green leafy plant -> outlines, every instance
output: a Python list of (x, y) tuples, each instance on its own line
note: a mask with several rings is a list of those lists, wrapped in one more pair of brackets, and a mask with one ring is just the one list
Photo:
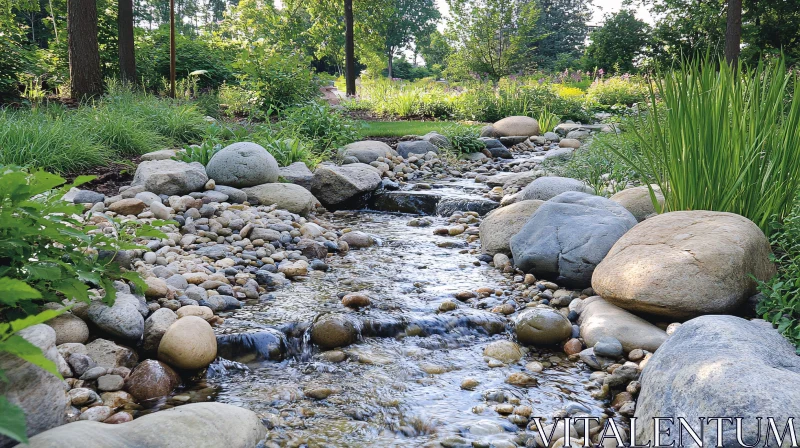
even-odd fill
[(540, 128), (541, 132), (544, 133), (553, 131), (558, 124), (560, 123), (561, 119), (559, 116), (550, 112), (546, 106), (541, 111), (537, 118)]
[(622, 105), (629, 106), (644, 101), (648, 95), (648, 90), (647, 85), (635, 77), (625, 76), (614, 76), (608, 78), (596, 80), (587, 90), (587, 101), (591, 104), (605, 108), (616, 105)]
[(193, 145), (185, 146), (183, 150), (177, 152), (175, 156), (171, 159), (189, 163), (198, 162), (206, 166), (214, 155), (223, 148), (221, 144), (208, 140), (199, 145)]
[(445, 127), (441, 133), (447, 138), (450, 143), (450, 148), (440, 148), (453, 151), (458, 154), (466, 154), (479, 152), (486, 148), (485, 143), (479, 139), (480, 131), (478, 127), (456, 124)]
[(290, 137), (295, 136), (307, 141), (314, 150), (317, 156), (330, 158), (338, 147), (355, 141), (358, 137), (358, 132), (353, 122), (326, 104), (318, 102), (310, 102), (298, 107), (289, 109), (285, 114), (279, 125), (281, 129), (288, 133)]

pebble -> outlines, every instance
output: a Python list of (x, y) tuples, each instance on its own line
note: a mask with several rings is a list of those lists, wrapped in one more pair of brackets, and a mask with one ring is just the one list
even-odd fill
[(480, 384), (478, 380), (473, 378), (466, 378), (462, 381), (461, 386), (461, 388), (465, 390), (473, 390)]
[(351, 293), (344, 296), (341, 300), (341, 302), (344, 306), (357, 309), (369, 306), (371, 302), (369, 297), (366, 295), (358, 293)]
[(106, 406), (96, 406), (92, 407), (81, 413), (79, 420), (84, 420), (101, 422), (107, 419), (111, 416), (113, 411), (110, 407)]

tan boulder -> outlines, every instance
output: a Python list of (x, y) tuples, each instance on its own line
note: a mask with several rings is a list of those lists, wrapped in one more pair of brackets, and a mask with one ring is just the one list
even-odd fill
[(481, 248), (482, 252), (491, 255), (502, 253), (509, 255), (511, 254), (509, 243), (511, 237), (520, 231), (524, 225), (544, 201), (538, 200), (524, 200), (507, 206), (496, 209), (489, 213), (483, 220), (480, 225), (480, 234)]
[(215, 359), (217, 351), (217, 344), (216, 337), (212, 328), (204, 319), (196, 316), (187, 316), (179, 319), (170, 326), (162, 338), (158, 348), (158, 359), (176, 368), (190, 370), (204, 368)]
[(305, 215), (312, 211), (319, 201), (306, 189), (299, 185), (287, 183), (268, 183), (264, 184), (242, 189), (248, 196), (248, 201), (257, 202), (262, 205), (269, 205), (276, 204), (278, 208), (283, 209), (295, 214)]
[[(619, 191), (609, 198), (620, 204), (633, 214), (639, 223), (648, 217), (658, 213), (653, 204), (648, 186), (639, 186)], [(664, 203), (664, 197), (660, 189), (657, 185), (652, 185), (657, 202), (663, 207)]]
[(612, 337), (618, 340), (626, 353), (638, 348), (653, 352), (667, 339), (667, 333), (649, 322), (622, 309), (597, 296), (584, 299), (579, 320), (581, 336), (584, 340), (587, 346), (592, 347), (603, 337)]
[(492, 126), (495, 132), (500, 136), (532, 136), (539, 135), (540, 131), (540, 127), (538, 121), (533, 118), (525, 116), (511, 116), (502, 119), (494, 123)]

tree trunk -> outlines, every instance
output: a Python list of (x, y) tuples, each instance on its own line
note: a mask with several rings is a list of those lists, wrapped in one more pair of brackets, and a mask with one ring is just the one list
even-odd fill
[(393, 53), (389, 52), (388, 57), (388, 78), (391, 79), (393, 78), (393, 59), (392, 54)]
[(97, 36), (97, 12), (95, 0), (68, 0), (68, 44), (71, 98), (79, 100), (88, 96), (92, 96), (102, 93), (103, 89), (102, 77), (100, 69), (99, 51)]
[(740, 49), (742, 29), (742, 0), (728, 0), (727, 18), (727, 22), (725, 42), (725, 55), (726, 61), (730, 64), (736, 64), (740, 53)]
[(134, 41), (133, 8), (133, 4), (132, 0), (118, 0), (118, 38), (119, 56), (120, 76), (123, 81), (132, 83), (136, 83), (136, 71)]
[(169, 14), (170, 32), (170, 87), (169, 96), (174, 99), (176, 95), (176, 89), (175, 85), (176, 81), (176, 57), (175, 34), (175, 4), (174, 0), (170, 0), (169, 4), (170, 10)]
[(346, 94), (348, 96), (356, 96), (356, 81), (354, 50), (354, 24), (353, 17), (352, 0), (344, 0), (344, 9), (346, 26), (345, 39), (345, 60)]

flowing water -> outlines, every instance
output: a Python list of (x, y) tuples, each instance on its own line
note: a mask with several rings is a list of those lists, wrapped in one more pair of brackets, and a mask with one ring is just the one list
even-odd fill
[[(517, 426), (491, 408), (498, 400), (532, 407), (534, 416), (548, 418), (570, 406), (598, 416), (603, 414), (605, 405), (591, 397), (588, 388), (590, 370), (568, 361), (564, 352), (532, 349), (518, 364), (491, 368), (482, 353), (491, 341), (514, 338), (507, 317), (488, 311), (496, 305), (512, 300), (512, 280), (485, 263), (476, 263), (480, 242), (468, 244), (465, 237), (434, 236), (432, 228), (448, 224), (446, 218), (431, 215), (432, 227), (411, 227), (406, 224), (414, 216), (375, 211), (330, 215), (329, 221), (375, 235), (380, 244), (331, 258), (329, 272), (316, 271), (304, 279), (273, 291), (274, 300), (250, 303), (228, 316), (218, 333), (232, 341), (229, 347), (221, 346), (221, 353), (242, 364), (217, 365), (208, 383), (215, 388), (214, 400), (248, 408), (260, 414), (270, 431), (267, 441), (279, 446), (336, 447), (416, 447), (458, 436), (483, 442), (483, 446), (507, 446), (509, 442), (524, 443), (525, 426)], [(348, 356), (345, 362), (330, 362), (309, 342), (309, 325), (324, 313), (344, 313), (359, 325), (359, 342), (341, 350)], [(471, 181), (451, 182), (430, 191), (447, 197), (450, 203), (465, 204), (482, 198), (483, 190)], [(438, 312), (440, 303), (453, 299), (455, 292), (489, 286), (499, 293), (470, 305), (462, 302), (456, 311)], [(544, 362), (544, 372), (531, 374), (538, 379), (538, 387), (517, 387), (504, 382), (511, 373), (523, 371), (530, 360)], [(371, 298), (371, 306), (359, 312), (342, 307), (338, 294), (360, 290)], [(325, 400), (306, 398), (303, 391), (316, 388), (332, 392)], [(481, 382), (473, 391), (461, 389), (461, 382), (468, 377)]]

